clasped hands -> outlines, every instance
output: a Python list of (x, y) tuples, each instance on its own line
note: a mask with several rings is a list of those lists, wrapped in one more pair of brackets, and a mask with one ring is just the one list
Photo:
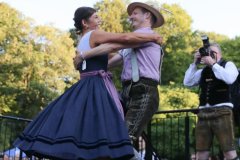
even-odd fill
[(204, 56), (202, 58), (200, 54), (198, 50), (194, 55), (194, 63), (197, 64), (199, 63), (204, 64), (209, 66), (213, 66), (216, 62), (217, 61), (210, 56)]

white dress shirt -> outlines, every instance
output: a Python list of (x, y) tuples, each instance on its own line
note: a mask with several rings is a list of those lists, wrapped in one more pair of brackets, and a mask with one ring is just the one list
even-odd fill
[[(225, 67), (220, 66), (218, 63), (215, 63), (212, 67), (213, 72), (216, 77), (217, 78), (224, 81), (225, 83), (230, 85), (231, 84), (236, 80), (239, 73), (237, 68), (233, 62), (229, 61), (228, 61), (225, 66)], [(184, 85), (190, 87), (199, 85), (200, 80), (202, 71), (204, 69), (197, 69), (197, 67), (195, 63), (191, 64), (185, 73), (184, 80)], [(206, 106), (199, 106), (199, 108), (211, 107), (215, 107), (226, 106), (233, 107), (233, 104), (231, 103), (221, 103), (213, 106), (206, 104)]]

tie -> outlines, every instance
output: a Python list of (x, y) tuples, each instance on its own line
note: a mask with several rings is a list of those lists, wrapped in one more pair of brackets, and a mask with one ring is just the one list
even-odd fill
[(131, 53), (131, 58), (132, 72), (132, 78), (133, 82), (135, 82), (139, 81), (139, 73), (137, 61), (137, 57), (136, 54), (132, 48), (130, 55)]

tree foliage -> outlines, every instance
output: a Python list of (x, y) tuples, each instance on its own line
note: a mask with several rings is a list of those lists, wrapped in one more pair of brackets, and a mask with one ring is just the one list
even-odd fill
[(226, 60), (233, 61), (239, 69), (240, 67), (240, 58), (238, 57), (240, 54), (239, 48), (240, 46), (240, 37), (235, 37), (235, 38), (230, 40), (226, 40), (221, 43), (220, 43), (222, 50), (223, 55)]
[[(196, 91), (191, 90), (188, 88), (184, 87), (181, 85), (177, 85), (172, 82), (167, 86), (162, 86), (158, 88), (160, 96), (159, 109), (157, 110), (161, 111), (171, 110), (186, 109), (197, 108), (199, 103), (198, 94)], [(163, 118), (167, 116), (166, 114), (158, 114), (154, 115), (154, 118)], [(171, 114), (172, 117), (175, 114)]]
[(114, 32), (119, 33), (125, 31), (126, 27), (124, 27), (126, 24), (127, 18), (126, 20), (127, 15), (126, 10), (126, 5), (125, 1), (121, 0), (103, 0), (97, 3), (93, 6), (98, 10), (98, 14), (100, 18), (101, 16), (102, 22), (101, 28), (106, 31), (109, 32)]
[(160, 106), (160, 110), (164, 110), (183, 109), (187, 109), (194, 108), (198, 107), (195, 105), (198, 104), (198, 94), (193, 92), (187, 88), (183, 87), (171, 87), (171, 85), (169, 86), (160, 87), (160, 99), (161, 97)]
[(0, 33), (1, 33), (0, 44), (1, 51), (0, 58), (0, 107), (1, 105), (0, 115), (9, 112), (12, 114), (20, 114), (26, 117), (32, 117), (50, 102), (54, 98), (63, 92), (68, 85), (68, 83), (73, 83), (73, 80), (76, 79), (77, 74), (74, 70), (72, 63), (72, 58), (74, 54), (73, 41), (69, 37), (69, 33), (63, 32), (55, 28), (47, 26), (32, 26), (30, 20), (26, 18), (20, 13), (6, 4), (1, 2), (0, 7), (0, 12), (2, 12), (0, 16)]
[(191, 26), (192, 20), (185, 10), (182, 9), (179, 5), (175, 4), (172, 5), (164, 4), (163, 3), (162, 8), (169, 10), (172, 13), (167, 12), (163, 10), (162, 13), (165, 19), (165, 23), (162, 27), (157, 29), (158, 32), (164, 37), (165, 41), (163, 48), (165, 52), (165, 55), (163, 60), (162, 77), (162, 84), (167, 85), (172, 81), (178, 83), (182, 83), (182, 81), (184, 74), (185, 70), (188, 66), (192, 58), (190, 55), (193, 50), (193, 46), (189, 44), (193, 43), (192, 37), (196, 36), (191, 32)]

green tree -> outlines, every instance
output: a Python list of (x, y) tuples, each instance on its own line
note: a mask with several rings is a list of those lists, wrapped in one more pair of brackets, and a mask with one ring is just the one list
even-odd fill
[(163, 60), (162, 77), (162, 84), (165, 85), (169, 84), (169, 82), (173, 81), (177, 83), (182, 83), (184, 73), (192, 57), (190, 56), (189, 56), (193, 49), (190, 43), (192, 43), (192, 37), (194, 36), (191, 31), (191, 26), (192, 20), (185, 10), (182, 9), (179, 5), (175, 4), (172, 5), (164, 4), (161, 7), (171, 12), (171, 13), (167, 12), (163, 10), (161, 11), (165, 19), (165, 23), (161, 28), (157, 28), (156, 31), (161, 34), (164, 38), (165, 42), (163, 48), (165, 52), (165, 55)]
[(239, 49), (240, 45), (240, 37), (235, 37), (235, 38), (230, 40), (226, 40), (221, 43), (220, 44), (222, 49), (223, 55), (223, 56), (226, 60), (233, 61), (239, 69), (240, 67), (240, 61), (239, 57), (240, 53)]
[[(186, 88), (181, 85), (174, 84), (172, 81), (171, 84), (167, 86), (159, 86), (158, 91), (159, 89), (160, 98), (159, 107), (159, 111), (185, 109), (197, 108), (198, 104), (199, 104), (198, 95), (197, 91), (192, 89)], [(154, 115), (154, 118), (164, 118), (168, 115), (164, 114), (158, 114)], [(171, 114), (171, 116), (175, 116), (175, 115), (179, 116), (179, 114)]]
[(126, 9), (126, 5), (125, 1), (121, 0), (103, 0), (101, 1), (96, 3), (94, 6), (98, 11), (98, 15), (101, 17), (102, 21), (102, 23), (101, 28), (106, 31), (109, 32), (114, 32), (119, 33), (125, 31), (123, 32), (127, 32), (124, 30), (124, 25), (122, 24), (126, 24), (126, 15), (127, 17)]
[(72, 62), (72, 58), (74, 55), (73, 41), (69, 38), (70, 34), (48, 26), (40, 26), (32, 27), (30, 20), (11, 7), (4, 3), (0, 3), (0, 11), (2, 12), (0, 16), (0, 31), (5, 33), (1, 35), (0, 44), (1, 51), (0, 60), (0, 114), (5, 114), (5, 113), (21, 115), (22, 116), (31, 118), (57, 96), (63, 92), (70, 84), (76, 81), (78, 74), (74, 70)]

